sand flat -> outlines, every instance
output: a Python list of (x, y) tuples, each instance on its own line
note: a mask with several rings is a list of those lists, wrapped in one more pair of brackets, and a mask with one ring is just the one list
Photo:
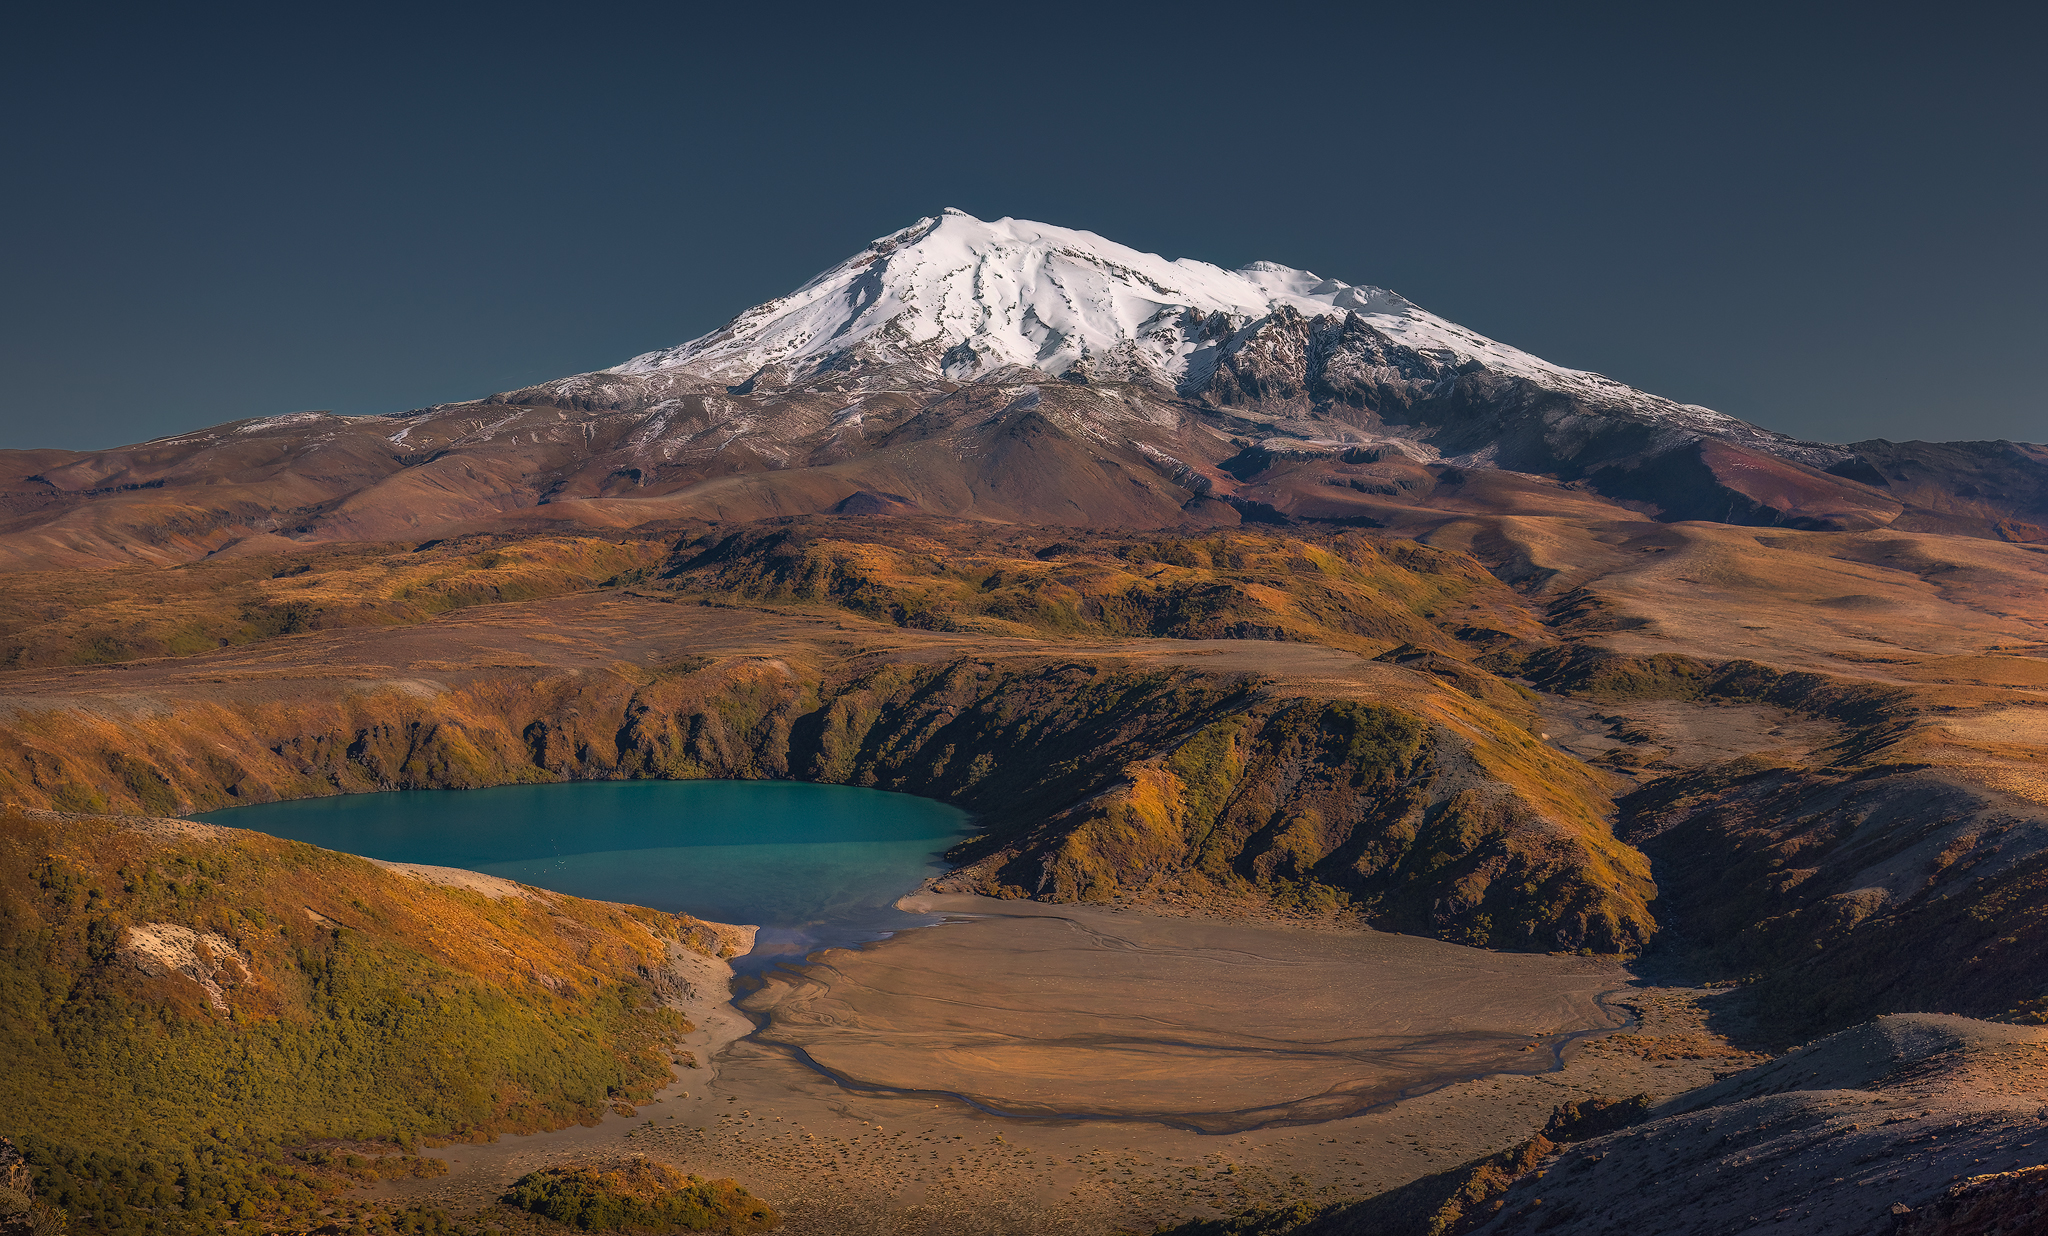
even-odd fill
[(1599, 998), (1629, 981), (1621, 966), (1604, 959), (1493, 953), (1414, 937), (1166, 918), (1103, 908), (1041, 905), (962, 896), (926, 896), (904, 906), (963, 917), (855, 950), (829, 950), (773, 973), (741, 1006), (766, 1022), (753, 1042), (780, 1049), (852, 1089), (955, 1098), (1004, 1116), (1152, 1121), (1211, 1133), (1340, 1118), (1465, 1077), (1553, 1070), (1566, 1044), (1622, 1021)]
[[(1096, 1236), (1151, 1229), (1171, 1219), (1368, 1195), (1509, 1147), (1541, 1128), (1559, 1102), (1647, 1092), (1661, 1098), (1705, 1084), (1755, 1058), (1723, 1049), (1704, 1025), (1705, 1003), (1727, 994), (1649, 988), (1604, 960), (1491, 954), (1417, 938), (1216, 923), (1102, 909), (944, 897), (923, 908), (999, 916), (908, 932), (870, 948), (813, 955), (833, 973), (799, 978), (827, 991), (885, 961), (896, 986), (838, 987), (845, 1007), (812, 1005), (805, 1037), (859, 1065), (881, 1030), (842, 1019), (848, 1046), (835, 1048), (829, 1016), (880, 1019), (884, 996), (904, 1001), (890, 1016), (943, 1018), (948, 1034), (1031, 1046), (1013, 1023), (1099, 1016), (1148, 1031), (1161, 1052), (1187, 1027), (1217, 1035), (1196, 1045), (1231, 1047), (1277, 1022), (1311, 1053), (1322, 1047), (1304, 1028), (1337, 1025), (1333, 1038), (1424, 1037), (1433, 1027), (1509, 1037), (1550, 1026), (1539, 1048), (1515, 1052), (1499, 1072), (1480, 1054), (1466, 1075), (1404, 1100), (1313, 1123), (1276, 1122), (1235, 1132), (1143, 1115), (1071, 1119), (1003, 1115), (938, 1091), (844, 1087), (789, 1046), (763, 1042), (730, 1005), (690, 1011), (699, 1028), (683, 1043), (704, 1067), (675, 1069), (678, 1083), (631, 1115), (611, 1114), (597, 1125), (433, 1150), (453, 1167), (448, 1177), (381, 1182), (375, 1194), (464, 1212), (491, 1204), (517, 1176), (544, 1166), (644, 1153), (703, 1176), (736, 1176), (778, 1206), (790, 1236)], [(1429, 1078), (1455, 1058), (1440, 1049), (1415, 1055), (1356, 1045), (1319, 1063), (1336, 1082), (1379, 1074)], [(1556, 1047), (1573, 1023), (1608, 1024), (1596, 995), (1610, 982), (1630, 988), (1615, 998), (1639, 1019), (1627, 1035), (1587, 1040), (1551, 1072)], [(1106, 982), (1094, 998), (1065, 985), (1062, 968), (1086, 957), (1150, 983), (1153, 1015)], [(919, 1060), (912, 1052), (879, 1062), (919, 1083), (949, 1069), (971, 1082), (983, 1069), (966, 1049), (952, 1060)], [(1010, 981), (990, 967), (1025, 954), (1029, 940), (1086, 940), (1088, 952), (1061, 946)], [(1228, 1066), (1254, 1058), (1244, 1051), (1181, 1058), (1211, 1065), (1190, 1087), (1229, 1086)], [(1159, 939), (1188, 943), (1184, 989), (1158, 997), (1168, 966)], [(1061, 1063), (1093, 1069), (1091, 1087), (1105, 1090), (1117, 1058), (1082, 1045)], [(1265, 1103), (1272, 1071), (1225, 1101)], [(1346, 1024), (1358, 1008), (1381, 1010), (1395, 1030)], [(1160, 1009), (1235, 1011), (1234, 1025), (1210, 1017), (1158, 1017)], [(1303, 978), (1377, 975), (1378, 983), (1312, 986)], [(1382, 947), (1379, 969), (1329, 959)], [(1259, 981), (1260, 957), (1289, 977), (1292, 987)], [(1082, 1087), (1047, 1067), (1046, 1080), (1071, 1092)], [(926, 947), (953, 961), (913, 964)], [(964, 977), (982, 983), (979, 999), (965, 998)], [(1153, 959), (1145, 970), (1111, 952)]]

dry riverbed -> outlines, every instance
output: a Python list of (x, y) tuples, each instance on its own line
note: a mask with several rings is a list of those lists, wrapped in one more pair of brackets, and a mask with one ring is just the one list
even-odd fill
[(911, 906), (957, 919), (856, 950), (828, 950), (742, 999), (759, 1033), (729, 1006), (699, 1008), (688, 1049), (703, 1067), (678, 1067), (678, 1083), (632, 1116), (615, 1115), (597, 1126), (433, 1152), (451, 1163), (448, 1177), (382, 1185), (385, 1195), (470, 1213), (489, 1206), (517, 1176), (549, 1164), (642, 1153), (706, 1176), (733, 1176), (783, 1211), (790, 1235), (1144, 1232), (1166, 1220), (1284, 1202), (1363, 1196), (1508, 1146), (1540, 1127), (1557, 1104), (1593, 1095), (1674, 1094), (1756, 1061), (1705, 1029), (1708, 992), (1644, 986), (1606, 959), (1498, 954), (1409, 937), (1164, 918), (1133, 911), (933, 896)]

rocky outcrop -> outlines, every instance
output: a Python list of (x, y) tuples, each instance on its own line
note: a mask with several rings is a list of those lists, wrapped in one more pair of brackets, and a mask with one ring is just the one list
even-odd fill
[(2048, 1167), (2037, 1167), (1974, 1175), (1950, 1187), (1932, 1201), (1918, 1208), (1895, 1206), (1893, 1236), (2021, 1236), (2048, 1227)]
[(149, 978), (174, 973), (192, 981), (204, 991), (209, 1002), (217, 1012), (229, 1012), (229, 1005), (222, 983), (233, 985), (250, 979), (249, 958), (227, 938), (214, 931), (197, 931), (180, 923), (134, 923), (122, 928), (116, 959)]
[(68, 1226), (67, 1217), (63, 1211), (38, 1197), (31, 1171), (24, 1155), (11, 1139), (0, 1136), (0, 1236), (62, 1236)]
[(1123, 766), (1116, 784), (1003, 840), (999, 848), (946, 879), (944, 887), (1059, 900), (1100, 900), (1133, 895), (1212, 904), (1254, 887), (1285, 907), (1313, 915), (1345, 911), (1377, 926), (1486, 946), (1539, 950), (1633, 951), (1647, 938), (1649, 885), (1638, 860), (1624, 849), (1545, 818), (1532, 799), (1486, 769), (1465, 737), (1398, 709), (1346, 701), (1292, 700), (1230, 711), (1170, 748)]
[(1285, 305), (1271, 314), (1234, 329), (1221, 315), (1202, 324), (1203, 335), (1213, 337), (1212, 354), (1199, 354), (1179, 386), (1183, 393), (1224, 408), (1326, 413), (1342, 408), (1345, 420), (1361, 414), (1397, 422), (1420, 401), (1445, 393), (1459, 375), (1480, 367), (1440, 351), (1432, 356), (1399, 344), (1354, 313), (1308, 317)]

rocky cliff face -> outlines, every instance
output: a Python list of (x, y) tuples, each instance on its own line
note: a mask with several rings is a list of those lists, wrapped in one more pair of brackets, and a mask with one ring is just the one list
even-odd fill
[[(1064, 539), (916, 520), (870, 525), (810, 520), (681, 538), (661, 560), (639, 548), (544, 540), (446, 555), (344, 556), (279, 581), (305, 597), (356, 595), (364, 577), (467, 594), (484, 579), (594, 554), (639, 562), (635, 598), (609, 590), (509, 606), (453, 609), (441, 623), (342, 628), (181, 661), (124, 662), (96, 671), (118, 698), (65, 697), (76, 670), (50, 669), (0, 727), (0, 794), (29, 806), (159, 813), (336, 792), (618, 777), (781, 777), (876, 786), (954, 801), (982, 817), (984, 836), (961, 851), (962, 887), (1061, 900), (1139, 899), (1267, 906), (1512, 948), (1634, 950), (1648, 937), (1650, 888), (1641, 859), (1613, 840), (1599, 778), (1540, 743), (1526, 693), (1475, 666), (1472, 658), (1547, 638), (1519, 598), (1466, 556), (1347, 533), (1313, 542), (1274, 533), (1155, 539), (1073, 534)], [(286, 647), (293, 666), (280, 681), (261, 662)]]
[(167, 811), (353, 790), (472, 787), (517, 781), (626, 777), (791, 777), (920, 793), (974, 810), (987, 831), (960, 851), (962, 888), (1056, 899), (1219, 897), (1510, 948), (1635, 950), (1652, 932), (1646, 867), (1607, 831), (1597, 784), (1475, 705), (1414, 678), (1407, 708), (1301, 695), (1263, 675), (1026, 652), (1002, 657), (832, 657), (814, 669), (781, 657), (690, 658), (645, 674), (491, 675), (456, 690), (352, 692), (317, 703), (184, 702), (173, 721), (110, 722), (67, 710), (18, 716), (0, 739), (0, 777), (11, 800), (81, 808)]

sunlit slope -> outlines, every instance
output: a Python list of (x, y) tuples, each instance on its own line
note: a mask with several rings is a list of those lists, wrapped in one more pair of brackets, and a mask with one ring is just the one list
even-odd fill
[(882, 518), (854, 521), (810, 518), (717, 529), (680, 540), (661, 573), (646, 586), (755, 604), (831, 606), (907, 628), (1014, 636), (1229, 638), (1321, 644), (1376, 656), (1406, 643), (1466, 655), (1472, 648), (1545, 637), (1525, 603), (1468, 555), (1353, 533), (1302, 535), (1256, 530), (1217, 531), (1201, 536), (1126, 535), (1063, 529), (1006, 528), (930, 519)]
[(410, 1147), (419, 1139), (469, 1139), (591, 1120), (668, 1082), (668, 1044), (686, 1029), (670, 968), (678, 956), (711, 957), (730, 947), (718, 930), (686, 917), (560, 896), (462, 872), (432, 880), (298, 843), (180, 820), (30, 813), (0, 812), (0, 1010), (0, 1133), (25, 1140), (38, 1164), (73, 1163), (62, 1204), (104, 1231), (137, 1225), (154, 1212), (159, 1226), (302, 1213), (333, 1187), (325, 1158), (290, 1152), (327, 1139)]
[(117, 662), (159, 656), (185, 656), (315, 630), (413, 623), (468, 605), (535, 599), (587, 589), (661, 561), (669, 538), (481, 537), (423, 546), (373, 543), (296, 547), (281, 541), (283, 552), (228, 555), (173, 567), (131, 567), (100, 571), (10, 572), (0, 593), (0, 669)]
[[(1511, 515), (1452, 519), (1419, 544), (1359, 532), (1235, 529), (1167, 536), (882, 516), (682, 526), (666, 537), (484, 539), (400, 554), (311, 556), (220, 588), (234, 605), (288, 603), (294, 588), (348, 620), (399, 623), (267, 636), (182, 658), (13, 670), (0, 697), (0, 795), (25, 805), (160, 813), (341, 791), (613, 777), (791, 777), (924, 793), (978, 813), (983, 835), (957, 853), (960, 886), (1015, 896), (1175, 904), (1191, 910), (1282, 909), (1501, 947), (1635, 949), (1656, 929), (1719, 979), (1754, 979), (1789, 1036), (1888, 1011), (2028, 1012), (2048, 977), (2029, 959), (2048, 839), (2042, 787), (2047, 556), (2028, 546), (1912, 532), (1829, 533)], [(538, 573), (590, 593), (495, 603), (486, 589)], [(1713, 735), (1738, 721), (1811, 732), (1811, 741), (1724, 744)], [(1603, 736), (1591, 748), (1544, 735), (1562, 706)], [(74, 611), (83, 629), (116, 607), (95, 593)], [(61, 633), (69, 620), (58, 597), (37, 629)], [(134, 598), (151, 590), (148, 573), (115, 573)], [(440, 616), (386, 611), (394, 598)]]
[[(1423, 666), (1417, 669), (1303, 641), (1104, 638), (1101, 626), (1003, 637), (897, 626), (823, 600), (782, 605), (655, 590), (466, 609), (428, 624), (284, 636), (241, 650), (108, 669), (20, 671), (0, 739), (0, 793), (29, 805), (164, 812), (343, 791), (613, 777), (791, 777), (923, 793), (978, 813), (984, 835), (960, 853), (981, 888), (1058, 899), (1221, 897), (1512, 948), (1633, 950), (1651, 933), (1646, 872), (1604, 822), (1610, 806), (1597, 777), (1542, 744), (1522, 693), (1451, 654), (1514, 641), (1514, 599), (1467, 560), (1429, 550), (1331, 549), (1249, 537), (1245, 570), (1274, 579), (1289, 554), (1321, 558), (1333, 587), (1360, 624), (1344, 640)], [(1169, 774), (1182, 784), (1128, 845), (1110, 805)], [(1277, 611), (1244, 610), (1314, 633), (1316, 612), (1275, 587)], [(1163, 564), (1106, 557), (1085, 569), (1131, 586)], [(1174, 569), (1229, 595), (1264, 586), (1194, 567)], [(1235, 735), (1236, 755), (1200, 735), (1219, 724)], [(1358, 737), (1383, 723), (1404, 736), (1390, 746)]]

